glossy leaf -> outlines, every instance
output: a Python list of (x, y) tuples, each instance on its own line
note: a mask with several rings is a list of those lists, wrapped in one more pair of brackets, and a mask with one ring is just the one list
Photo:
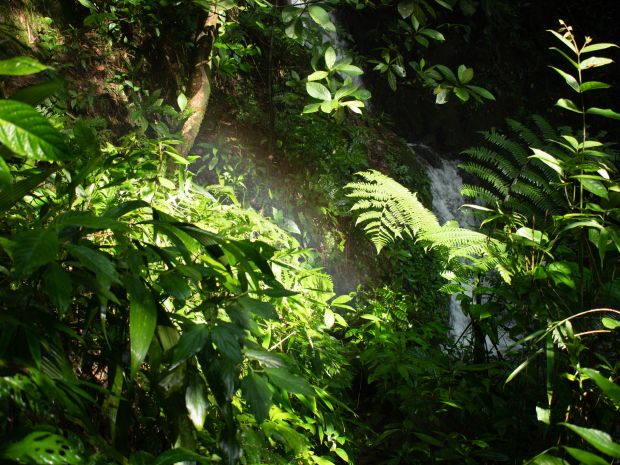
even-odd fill
[(591, 107), (586, 110), (586, 113), (601, 116), (612, 119), (619, 120), (620, 120), (620, 113), (618, 113), (610, 109), (604, 109), (595, 107)]
[(328, 73), (325, 71), (315, 71), (307, 77), (308, 82), (309, 81), (316, 81), (321, 80), (328, 76)]
[(189, 461), (194, 461), (200, 463), (208, 463), (207, 458), (187, 449), (181, 448), (174, 448), (176, 449), (171, 449), (159, 455), (152, 464), (155, 465), (175, 465), (173, 464)]
[(405, 19), (412, 15), (413, 12), (415, 8), (415, 4), (414, 0), (402, 0), (398, 3), (397, 8), (399, 13), (403, 19)]
[(586, 81), (588, 82), (583, 82), (580, 86), (580, 91), (582, 92), (586, 92), (592, 90), (602, 89), (606, 89), (612, 87), (608, 84), (603, 82), (595, 81)]
[(9, 167), (6, 163), (4, 159), (0, 156), (0, 191), (5, 191), (10, 190), (12, 186), (13, 178)]
[(618, 48), (618, 45), (611, 43), (595, 43), (597, 44), (593, 44), (585, 46), (581, 51), (581, 53), (588, 53), (592, 52), (606, 49), (611, 48)]
[(562, 98), (557, 100), (556, 105), (556, 106), (578, 113), (582, 113), (582, 111), (576, 106), (574, 102), (569, 99)]
[(35, 106), (40, 104), (48, 98), (63, 89), (64, 85), (64, 81), (61, 79), (56, 79), (27, 87), (18, 91), (11, 95), (11, 100), (19, 101), (29, 105)]
[(327, 68), (331, 70), (335, 63), (337, 58), (336, 53), (332, 46), (330, 46), (326, 49), (325, 54), (325, 61)]
[(601, 452), (616, 459), (620, 459), (620, 445), (614, 442), (608, 433), (595, 429), (582, 427), (567, 423), (560, 423), (578, 435), (592, 446)]
[(323, 85), (319, 83), (315, 82), (306, 82), (306, 90), (310, 96), (321, 100), (330, 101), (331, 97), (330, 91)]
[(331, 22), (329, 15), (323, 7), (316, 5), (309, 5), (308, 12), (311, 18), (320, 26), (324, 27)]
[(120, 283), (120, 277), (113, 262), (104, 254), (89, 247), (71, 244), (66, 244), (66, 248), (72, 256), (76, 258), (82, 265), (96, 274), (97, 278), (108, 283)]
[(185, 391), (185, 403), (190, 419), (195, 427), (198, 431), (202, 430), (207, 415), (207, 411), (209, 404), (207, 398), (207, 388), (201, 376), (197, 373), (193, 373), (189, 375), (189, 381)]
[(613, 63), (613, 60), (607, 58), (601, 57), (590, 57), (580, 63), (580, 69), (583, 70), (607, 65), (608, 64)]
[(464, 65), (460, 65), (457, 71), (458, 76), (459, 80), (462, 84), (466, 84), (472, 80), (474, 76), (474, 72), (472, 68), (468, 68)]
[(560, 69), (555, 67), (551, 66), (551, 69), (555, 70), (559, 75), (563, 77), (566, 82), (571, 88), (577, 92), (580, 92), (580, 87), (579, 83), (576, 78)]
[(473, 85), (469, 85), (465, 86), (476, 94), (485, 99), (494, 101), (495, 99), (494, 95), (492, 93), (485, 89), (481, 87)]
[(16, 154), (22, 156), (36, 160), (51, 161), (67, 159), (68, 150), (63, 137), (44, 117), (31, 107), (21, 102), (10, 100), (0, 100), (0, 142)]

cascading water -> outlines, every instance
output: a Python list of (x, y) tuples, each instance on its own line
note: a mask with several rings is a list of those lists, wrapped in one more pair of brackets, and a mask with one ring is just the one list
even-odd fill
[[(433, 198), (432, 209), (442, 224), (451, 220), (455, 220), (463, 227), (476, 227), (471, 217), (464, 215), (459, 209), (463, 203), (463, 199), (460, 193), (463, 181), (458, 171), (458, 160), (444, 158), (430, 147), (423, 144), (417, 144), (409, 143), (410, 147), (416, 154), (425, 167), (428, 176), (431, 182), (431, 193)], [(450, 327), (453, 338), (458, 339), (465, 335), (470, 323), (469, 319), (463, 312), (459, 301), (452, 295), (450, 301)]]

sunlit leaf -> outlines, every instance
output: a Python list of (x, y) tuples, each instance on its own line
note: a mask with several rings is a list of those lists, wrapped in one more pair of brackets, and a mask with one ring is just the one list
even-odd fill
[(68, 155), (68, 150), (63, 137), (48, 121), (48, 120), (27, 104), (11, 100), (0, 100), (0, 142), (16, 154), (36, 160), (52, 161), (66, 159)]
[(138, 277), (132, 276), (127, 278), (127, 287), (129, 294), (130, 307), (129, 318), (129, 327), (131, 358), (131, 371), (132, 377), (134, 377), (145, 358), (154, 335), (157, 323), (157, 312), (155, 302), (150, 292)]
[(28, 57), (14, 57), (0, 61), (0, 75), (21, 76), (35, 74), (45, 70), (50, 69), (48, 66), (44, 65), (34, 58)]
[(577, 434), (595, 448), (601, 452), (616, 459), (620, 458), (620, 445), (614, 442), (608, 433), (595, 429), (582, 427), (567, 423), (560, 423)]

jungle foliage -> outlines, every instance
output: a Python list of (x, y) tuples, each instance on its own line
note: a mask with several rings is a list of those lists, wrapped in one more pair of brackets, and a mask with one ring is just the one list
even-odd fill
[[(495, 98), (474, 82), (473, 67), (430, 65), (422, 55), (446, 39), (442, 31), (465, 29), (448, 22), (455, 12), (491, 12), (498, 1), (424, 0), (277, 3), (187, 0), (63, 0), (55, 12), (36, 2), (16, 2), (1, 10), (0, 109), (0, 459), (5, 463), (162, 465), (178, 463), (277, 464), (451, 463), (612, 464), (620, 460), (618, 329), (620, 325), (620, 183), (613, 137), (596, 135), (598, 119), (620, 119), (616, 111), (587, 103), (591, 94), (609, 89), (603, 74), (616, 45), (578, 39), (567, 24), (549, 32), (562, 65), (552, 66), (574, 96), (556, 101), (568, 113), (559, 129), (539, 115), (524, 123), (509, 119), (507, 136), (495, 128), (482, 133), (485, 145), (464, 150), (462, 170), (471, 176), (462, 193), (480, 228), (466, 228), (453, 221), (441, 224), (430, 210), (428, 182), (406, 144), (387, 129), (385, 119), (366, 112), (370, 94), (358, 77), (371, 67), (397, 93), (403, 84), (429, 88), (438, 105), (450, 99), (473, 106)], [(382, 35), (385, 45), (366, 57), (343, 49), (344, 31), (334, 15), (353, 10), (389, 18)], [(203, 130), (189, 153), (183, 135), (192, 115), (196, 71), (208, 85)], [(448, 307), (458, 301), (470, 324), (465, 334), (451, 334)], [(354, 292), (338, 295), (334, 285), (353, 269), (367, 281)], [(357, 221), (381, 256), (377, 260), (355, 227)]]

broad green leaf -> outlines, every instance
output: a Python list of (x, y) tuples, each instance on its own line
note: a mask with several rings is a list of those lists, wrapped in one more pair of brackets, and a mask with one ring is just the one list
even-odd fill
[(35, 74), (45, 70), (50, 69), (48, 66), (44, 65), (34, 58), (28, 57), (15, 57), (4, 60), (0, 60), (0, 75), (21, 76)]
[(200, 463), (207, 463), (211, 461), (206, 458), (192, 451), (186, 449), (180, 448), (174, 448), (176, 449), (171, 449), (159, 455), (152, 464), (155, 465), (173, 465), (178, 463), (190, 461), (194, 461)]
[(465, 89), (460, 87), (455, 87), (454, 86), (453, 91), (461, 101), (465, 102), (469, 100), (470, 96), (469, 92)]
[(325, 9), (320, 6), (316, 5), (312, 5), (307, 9), (312, 19), (320, 26), (324, 27), (331, 22), (328, 14)]
[(290, 373), (288, 369), (284, 368), (264, 368), (267, 374), (271, 383), (280, 388), (290, 393), (299, 394), (309, 397), (313, 397), (315, 395), (313, 390), (309, 383), (305, 379), (300, 376)]
[(585, 465), (609, 465), (609, 462), (605, 460), (599, 456), (587, 451), (580, 449), (564, 446), (564, 449), (574, 458), (579, 461), (580, 464)]
[(583, 82), (580, 86), (580, 91), (582, 92), (586, 92), (591, 90), (602, 89), (606, 89), (612, 87), (608, 84), (603, 82), (595, 81), (586, 81), (588, 82)]
[(95, 273), (98, 279), (106, 281), (110, 283), (120, 283), (120, 277), (113, 262), (104, 254), (92, 248), (84, 246), (71, 244), (67, 244), (65, 247), (69, 253), (88, 269)]
[(241, 388), (243, 397), (250, 407), (250, 409), (257, 422), (261, 423), (265, 420), (269, 419), (269, 412), (272, 402), (272, 394), (267, 381), (264, 377), (257, 375), (251, 372), (242, 379), (241, 384)]
[(0, 142), (16, 154), (22, 156), (36, 160), (50, 161), (66, 159), (68, 154), (68, 150), (63, 137), (44, 117), (31, 107), (21, 102), (10, 100), (0, 100)]
[(324, 322), (325, 326), (327, 329), (331, 329), (334, 325), (335, 321), (335, 317), (334, 312), (330, 309), (326, 309), (324, 315)]
[(474, 72), (472, 68), (468, 68), (464, 65), (460, 65), (458, 68), (457, 73), (459, 81), (463, 84), (466, 84), (472, 80), (474, 76)]
[(204, 324), (193, 325), (192, 328), (182, 333), (178, 342), (173, 348), (172, 353), (171, 368), (175, 367), (200, 351), (207, 342), (209, 338), (210, 330), (208, 326)]
[(309, 81), (317, 81), (323, 79), (329, 75), (328, 72), (324, 71), (315, 71), (307, 77), (308, 82)]
[(558, 159), (551, 155), (541, 150), (536, 148), (531, 148), (534, 153), (530, 158), (535, 158), (540, 160), (559, 174), (562, 175), (563, 171), (562, 166), (561, 168), (561, 163)]
[(571, 75), (558, 68), (551, 66), (550, 68), (556, 71), (559, 75), (563, 77), (566, 82), (571, 88), (577, 92), (580, 92), (580, 86), (577, 80)]
[(588, 191), (602, 198), (608, 199), (608, 191), (604, 184), (598, 180), (579, 177), (578, 179), (583, 188)]
[(444, 77), (448, 79), (451, 83), (456, 84), (458, 83), (457, 79), (453, 72), (447, 67), (443, 65), (435, 65), (435, 67)]
[(302, 112), (304, 114), (313, 113), (318, 112), (321, 106), (321, 103), (313, 103), (305, 106)]
[(576, 104), (569, 99), (560, 98), (556, 103), (556, 106), (578, 113), (582, 113), (582, 111), (575, 105)]
[(488, 100), (493, 100), (494, 102), (495, 98), (494, 95), (486, 89), (483, 88), (478, 86), (468, 84), (466, 87), (472, 91), (479, 96)]
[(595, 44), (592, 44), (585, 47), (581, 50), (581, 53), (587, 53), (601, 50), (606, 49), (613, 47), (618, 48), (618, 45), (611, 43), (599, 43)]
[(358, 76), (363, 74), (363, 70), (357, 66), (349, 64), (339, 64), (341, 65), (336, 65), (332, 70), (337, 71), (345, 73), (354, 76)]
[(329, 46), (326, 50), (324, 55), (327, 68), (331, 70), (335, 63), (337, 58), (336, 53), (333, 47)]
[(178, 300), (183, 302), (189, 298), (192, 294), (191, 289), (186, 280), (178, 274), (174, 272), (163, 272), (158, 278), (157, 282), (164, 290), (168, 295)]
[(616, 407), (620, 408), (620, 386), (602, 375), (596, 370), (588, 368), (584, 368), (579, 370), (586, 375), (594, 381), (597, 385), (605, 394), (616, 406)]
[(79, 465), (84, 463), (84, 458), (80, 456), (78, 450), (68, 441), (63, 436), (45, 431), (36, 431), (29, 434), (20, 440), (8, 446), (0, 455), (2, 457), (24, 463), (33, 463), (43, 465), (59, 465), (63, 464), (74, 465)]
[(52, 304), (58, 309), (61, 316), (65, 313), (69, 306), (72, 294), (72, 281), (69, 272), (56, 263), (50, 263), (46, 269), (44, 276), (44, 280), (45, 290)]
[(209, 405), (207, 398), (207, 388), (201, 376), (197, 373), (193, 373), (189, 375), (189, 381), (185, 393), (185, 403), (190, 419), (197, 430), (201, 431), (203, 428), (207, 413), (207, 409)]
[(40, 184), (46, 180), (56, 169), (48, 169), (38, 173), (29, 175), (23, 179), (12, 184), (10, 188), (5, 190), (0, 190), (0, 212), (4, 212), (10, 209), (14, 205), (20, 201)]
[(241, 362), (242, 358), (241, 346), (240, 339), (243, 335), (237, 327), (229, 323), (220, 322), (216, 326), (212, 328), (212, 335), (213, 341), (221, 353), (230, 360), (236, 363)]
[(21, 232), (14, 237), (12, 249), (12, 258), (14, 262), (16, 272), (20, 275), (27, 276), (39, 267), (48, 263), (55, 259), (59, 249), (60, 244), (55, 230), (51, 228), (49, 229), (40, 229)]
[(154, 335), (157, 323), (157, 311), (155, 302), (151, 294), (139, 277), (133, 276), (127, 277), (127, 288), (129, 295), (130, 306), (129, 325), (131, 357), (131, 374), (134, 378), (145, 358)]
[(575, 61), (568, 55), (562, 50), (556, 47), (550, 47), (550, 49), (555, 51), (559, 53), (561, 55), (572, 65), (575, 70), (579, 70), (579, 64)]
[(620, 120), (620, 113), (618, 113), (610, 109), (604, 109), (595, 107), (591, 107), (586, 110), (587, 115), (588, 114), (592, 114), (605, 117), (611, 119)]
[(543, 423), (548, 425), (550, 424), (550, 420), (551, 410), (547, 408), (543, 408), (536, 406), (536, 412), (537, 420)]
[(620, 327), (620, 321), (612, 318), (607, 317), (603, 317), (605, 318), (602, 318), (601, 322), (605, 328), (613, 330)]
[[(421, 34), (434, 40), (441, 42), (445, 41), (445, 39), (444, 35), (440, 32), (434, 29), (426, 28), (419, 30), (419, 34)], [(472, 73), (473, 75), (473, 71), (472, 69)]]
[(585, 70), (597, 67), (604, 66), (614, 62), (611, 59), (602, 57), (590, 57), (580, 63), (580, 69)]
[(415, 4), (414, 0), (401, 0), (398, 4), (397, 8), (399, 13), (403, 19), (405, 19), (409, 17), (413, 12), (415, 8)]
[(312, 97), (322, 100), (327, 101), (331, 101), (331, 95), (329, 90), (323, 85), (319, 83), (315, 82), (307, 82), (306, 87), (307, 93)]
[(620, 445), (614, 442), (608, 433), (595, 429), (582, 427), (568, 423), (560, 423), (574, 432), (596, 449), (603, 453), (616, 459), (620, 459)]
[(348, 108), (355, 113), (360, 114), (362, 114), (361, 108), (365, 107), (365, 105), (363, 102), (356, 100), (351, 100), (347, 101), (341, 102), (341, 105)]

